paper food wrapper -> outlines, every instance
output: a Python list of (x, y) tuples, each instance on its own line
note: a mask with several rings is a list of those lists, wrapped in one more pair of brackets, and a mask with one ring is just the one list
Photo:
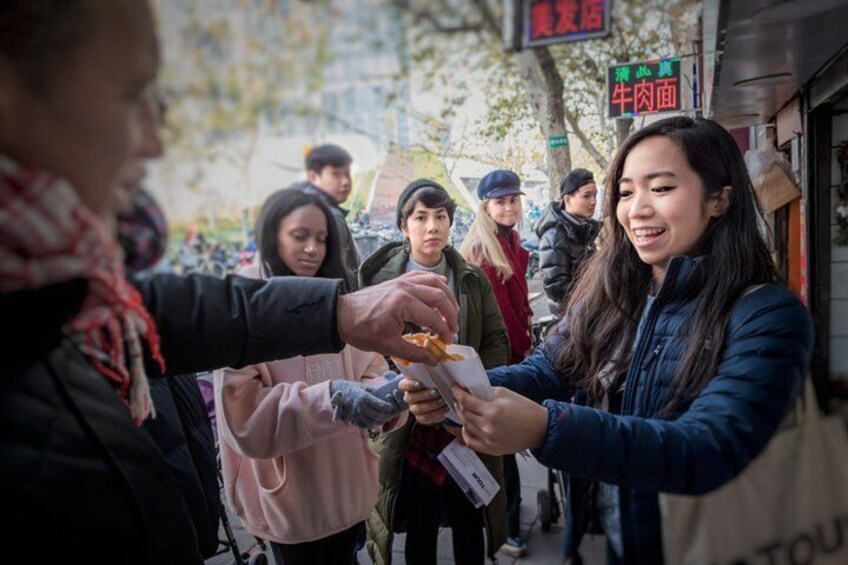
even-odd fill
[(449, 354), (457, 354), (463, 358), (455, 361), (449, 360), (443, 361), (434, 366), (416, 363), (406, 365), (398, 364), (401, 372), (406, 376), (422, 383), (425, 387), (436, 389), (445, 401), (449, 410), (445, 417), (460, 425), (461, 421), (455, 410), (456, 400), (451, 392), (452, 385), (456, 384), (466, 389), (475, 396), (487, 400), (492, 400), (494, 392), (485, 370), (475, 350), (471, 347), (459, 345), (449, 345), (446, 349)]

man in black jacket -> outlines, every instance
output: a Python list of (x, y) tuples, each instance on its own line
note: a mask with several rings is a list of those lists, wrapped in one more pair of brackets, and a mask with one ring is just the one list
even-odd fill
[(585, 169), (578, 168), (571, 171), (560, 183), (560, 200), (552, 203), (536, 223), (535, 232), (540, 239), (539, 246), (540, 268), (543, 280), (543, 287), (547, 295), (550, 312), (560, 317), (565, 305), (572, 285), (582, 263), (594, 250), (594, 242), (599, 230), (599, 223), (592, 218), (595, 211), (597, 195), (597, 189), (592, 173)]
[(351, 167), (352, 159), (349, 153), (341, 147), (333, 144), (324, 144), (311, 149), (305, 157), (307, 182), (296, 185), (299, 189), (320, 197), (332, 212), (340, 234), (345, 272), (345, 280), (348, 290), (355, 290), (358, 286), (358, 271), (361, 260), (358, 249), (347, 222), (349, 211), (341, 206), (349, 197), (352, 188)]
[(149, 5), (141, 0), (6, 0), (0, 3), (0, 218), (0, 340), (4, 351), (0, 393), (0, 496), (7, 519), (3, 532), (7, 560), (75, 561), (79, 559), (128, 563), (195, 563), (201, 561), (185, 505), (160, 451), (139, 424), (150, 411), (146, 374), (156, 371), (175, 374), (338, 350), (346, 343), (415, 360), (434, 362), (431, 354), (406, 342), (400, 337), (405, 320), (427, 326), (447, 337), (456, 333), (456, 302), (442, 280), (429, 274), (407, 277), (354, 294), (340, 295), (340, 281), (290, 278), (267, 281), (157, 275), (126, 282), (111, 229), (113, 191), (121, 172), (135, 157), (156, 157), (149, 89), (158, 69), (158, 47)]

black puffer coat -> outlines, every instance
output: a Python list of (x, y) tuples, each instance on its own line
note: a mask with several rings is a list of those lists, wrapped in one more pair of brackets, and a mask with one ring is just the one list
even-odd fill
[(592, 219), (581, 222), (563, 212), (562, 202), (553, 202), (535, 224), (534, 230), (540, 239), (539, 246), (540, 268), (543, 280), (543, 286), (548, 298), (549, 310), (558, 316), (567, 300), (572, 282), (581, 264), (594, 250), (595, 239), (599, 231), (599, 223)]
[[(182, 495), (163, 456), (145, 429), (135, 425), (129, 412), (107, 381), (63, 334), (63, 327), (78, 311), (86, 293), (87, 281), (79, 279), (35, 290), (0, 294), (0, 340), (4, 351), (0, 382), (0, 499), (6, 518), (3, 530), (4, 556), (8, 562), (118, 562), (126, 564), (201, 563), (196, 540)], [(342, 346), (336, 330), (335, 310), (340, 281), (288, 278), (265, 282), (232, 277), (226, 280), (159, 275), (138, 283), (147, 305), (157, 323), (169, 372), (192, 372), (224, 366), (238, 366), (297, 355), (338, 351)]]
[(147, 419), (143, 425), (163, 454), (181, 492), (192, 522), (200, 553), (204, 560), (214, 556), (218, 549), (218, 534), (221, 506), (221, 498), (218, 481), (215, 439), (195, 372), (150, 380), (150, 393), (156, 412), (156, 417)]

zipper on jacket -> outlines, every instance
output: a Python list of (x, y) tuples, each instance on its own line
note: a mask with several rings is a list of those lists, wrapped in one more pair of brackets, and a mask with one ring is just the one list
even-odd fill
[(654, 327), (661, 311), (662, 299), (672, 286), (678, 270), (676, 263), (672, 261), (669, 265), (666, 275), (659, 289), (653, 302), (648, 308), (647, 317), (639, 341), (636, 345), (636, 355), (632, 358), (627, 374), (624, 397), (622, 404), (622, 415), (632, 415), (635, 401), (636, 378), (641, 368), (646, 351), (654, 331)]
[(653, 362), (661, 352), (664, 347), (666, 339), (664, 337), (645, 359), (641, 365), (641, 370), (647, 370)]
[[(652, 390), (655, 384), (658, 374), (658, 369), (651, 370), (655, 363), (659, 355), (665, 346), (668, 338), (662, 338), (642, 364), (641, 371), (647, 373), (645, 376), (647, 380), (645, 384), (646, 390)], [(649, 400), (645, 394), (640, 410), (644, 412), (650, 399)]]
[(645, 351), (650, 341), (656, 321), (660, 309), (655, 301), (649, 308), (646, 321), (639, 341), (636, 345), (636, 354), (632, 360), (628, 369), (625, 385), (624, 398), (622, 404), (622, 415), (632, 415), (634, 399), (636, 387), (636, 379), (641, 369), (642, 360), (645, 356)]

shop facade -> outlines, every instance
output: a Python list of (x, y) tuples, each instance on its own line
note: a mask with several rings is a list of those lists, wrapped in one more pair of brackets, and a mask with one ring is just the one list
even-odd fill
[(773, 242), (775, 257), (787, 284), (809, 305), (817, 329), (812, 372), (820, 405), (833, 409), (848, 402), (848, 32), (848, 0), (704, 0), (702, 18), (703, 114), (730, 128), (742, 149), (751, 153), (748, 165), (775, 157), (775, 165), (756, 187), (767, 212), (767, 229)]

